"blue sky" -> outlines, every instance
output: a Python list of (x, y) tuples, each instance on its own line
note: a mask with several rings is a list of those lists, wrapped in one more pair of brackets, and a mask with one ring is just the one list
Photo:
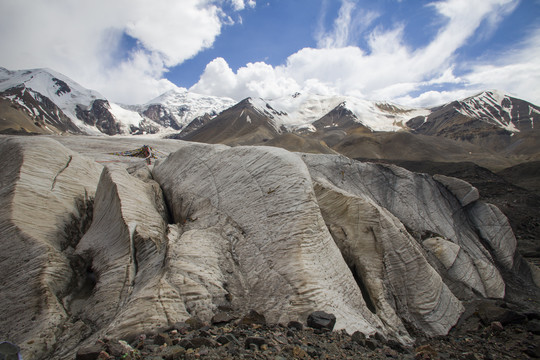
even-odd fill
[(299, 91), (357, 96), (363, 98), (392, 101), (410, 106), (430, 106), (471, 95), (481, 90), (495, 88), (540, 104), (540, 0), (440, 0), (428, 1), (394, 0), (369, 1), (355, 0), (166, 0), (99, 0), (89, 3), (60, 0), (45, 4), (37, 0), (0, 0), (0, 65), (12, 69), (48, 67), (63, 73), (87, 87), (95, 89), (114, 101), (125, 103), (142, 103), (177, 86), (205, 94), (231, 97), (238, 100), (248, 96), (275, 98)]

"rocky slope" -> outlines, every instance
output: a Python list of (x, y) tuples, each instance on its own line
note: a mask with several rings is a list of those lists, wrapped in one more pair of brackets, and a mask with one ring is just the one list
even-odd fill
[[(506, 219), (498, 209), (479, 200), (478, 193), (470, 184), (454, 178), (416, 174), (395, 166), (364, 163), (336, 155), (297, 154), (271, 147), (239, 147), (160, 141), (177, 150), (150, 167), (142, 161), (96, 163), (93, 158), (76, 153), (52, 139), (41, 137), (0, 137), (0, 153), (10, 155), (0, 171), (0, 226), (4, 247), (0, 261), (3, 276), (0, 300), (0, 338), (19, 344), (24, 358), (72, 358), (78, 350), (104, 337), (134, 341), (141, 335), (196, 317), (208, 322), (224, 309), (241, 319), (253, 309), (264, 315), (269, 324), (303, 321), (316, 309), (336, 315), (335, 329), (390, 340), (405, 347), (413, 345), (415, 337), (446, 335), (465, 312), (467, 302), (487, 298), (504, 298), (517, 284), (534, 293), (539, 285), (538, 269), (527, 264), (515, 250), (516, 240)], [(124, 160), (109, 154), (119, 143), (89, 138), (73, 142), (59, 138), (78, 151), (107, 161)]]
[[(10, 102), (11, 106), (33, 119), (36, 125), (46, 133), (60, 133), (64, 132), (79, 134), (83, 133), (92, 134), (98, 134), (103, 133), (111, 135), (117, 134), (120, 127), (110, 112), (110, 106), (108, 102), (103, 96), (96, 92), (83, 87), (67, 77), (50, 69), (39, 69), (11, 71), (0, 67), (0, 98)], [(13, 128), (14, 131), (29, 132), (34, 129), (24, 127), (19, 124), (19, 128)]]
[[(493, 150), (502, 151), (516, 143), (522, 142), (524, 137), (534, 136), (540, 122), (540, 107), (534, 105), (520, 99), (509, 96), (497, 91), (486, 91), (474, 96), (434, 108), (427, 117), (418, 117), (410, 120), (407, 125), (417, 133), (428, 135), (445, 137), (469, 142), (488, 147)], [(516, 134), (521, 134), (520, 139), (514, 138)]]

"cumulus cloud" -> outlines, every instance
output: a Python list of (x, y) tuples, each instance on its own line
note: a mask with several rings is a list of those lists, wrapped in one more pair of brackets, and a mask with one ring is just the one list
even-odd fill
[[(435, 105), (429, 102), (446, 100), (451, 93), (433, 91), (433, 85), (460, 84), (464, 90), (452, 95), (467, 93), (490, 83), (487, 79), (499, 79), (498, 83), (508, 85), (506, 77), (513, 63), (492, 67), (479, 63), (470, 65), (464, 76), (455, 76), (455, 52), (476, 34), (481, 25), (506, 14), (515, 7), (516, 0), (485, 0), (481, 2), (473, 2), (466, 0), (450, 0), (435, 2), (427, 5), (436, 11), (443, 21), (433, 40), (424, 47), (413, 49), (406, 44), (403, 24), (396, 24), (394, 28), (385, 29), (377, 27), (366, 34), (368, 47), (364, 49), (351, 43), (350, 31), (352, 24), (352, 13), (360, 14), (351, 0), (342, 0), (342, 6), (331, 30), (317, 35), (319, 48), (303, 48), (289, 56), (285, 64), (274, 67), (263, 63), (249, 64), (233, 72), (223, 58), (208, 65), (199, 82), (192, 87), (192, 91), (233, 97), (238, 100), (247, 96), (274, 97), (291, 94), (297, 91), (306, 91), (308, 86), (321, 92), (360, 96), (365, 98), (408, 102), (410, 104)], [(528, 61), (519, 68), (523, 77), (530, 71), (537, 69), (538, 62)], [(368, 22), (376, 18), (377, 14), (363, 12)], [(520, 82), (521, 78), (516, 78), (516, 88)], [(218, 71), (218, 65), (227, 71)], [(411, 98), (412, 93), (421, 94)], [(518, 68), (512, 72), (518, 74)], [(535, 83), (528, 80), (527, 84)]]
[[(3, 1), (0, 16), (0, 46), (1, 50), (0, 59), (2, 66), (14, 69), (41, 67), (50, 67), (78, 81), (84, 86), (97, 89), (112, 100), (123, 102), (142, 102), (158, 95), (160, 91), (174, 86), (162, 77), (168, 69), (194, 56), (202, 50), (211, 46), (229, 17), (221, 7), (222, 2), (203, 0), (156, 0), (74, 1), (66, 0), (48, 1), (19, 0), (15, 1)], [(135, 40), (135, 46), (126, 49), (123, 40), (127, 35)], [(242, 1), (233, 1), (234, 9), (240, 9)], [(247, 1), (248, 6), (254, 6), (254, 1)]]
[(199, 82), (190, 89), (195, 92), (205, 94), (211, 94), (217, 96), (230, 96), (234, 93), (233, 98), (240, 100), (244, 98), (254, 96), (268, 99), (288, 95), (290, 91), (295, 91), (300, 90), (300, 86), (289, 76), (280, 73), (280, 69), (262, 62), (250, 63), (240, 69), (235, 73), (223, 58), (216, 58), (206, 66), (204, 73)]
[(257, 5), (256, 4), (255, 0), (246, 0), (248, 1), (240, 0), (230, 0), (231, 2), (232, 7), (233, 5), (234, 10), (239, 11), (245, 9), (246, 5), (249, 7), (253, 8)]

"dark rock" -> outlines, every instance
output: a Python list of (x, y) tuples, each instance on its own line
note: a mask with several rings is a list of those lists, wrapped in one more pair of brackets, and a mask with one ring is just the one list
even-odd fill
[(100, 344), (93, 344), (95, 345), (90, 345), (79, 348), (79, 349), (76, 354), (76, 360), (95, 360), (99, 357), (100, 353), (104, 350), (102, 345)]
[(386, 343), (387, 339), (386, 338), (382, 333), (378, 332), (376, 332), (374, 336), (374, 338), (380, 342), (385, 343)]
[(216, 340), (219, 344), (224, 345), (230, 343), (232, 343), (236, 345), (240, 345), (240, 343), (236, 337), (232, 334), (227, 334), (223, 335), (220, 335)]
[(184, 335), (187, 334), (189, 326), (187, 323), (183, 322), (178, 322), (173, 325), (173, 328), (177, 330), (180, 334)]
[(177, 360), (184, 359), (184, 356), (186, 352), (185, 348), (184, 348), (180, 346), (167, 346), (162, 352), (161, 356), (166, 360)]
[(493, 322), (498, 321), (504, 326), (510, 324), (518, 324), (522, 323), (527, 320), (526, 316), (517, 312), (489, 302), (484, 302), (479, 306), (478, 311), (478, 315), (484, 325), (489, 325)]
[(371, 350), (376, 350), (379, 346), (380, 348), (380, 344), (378, 340), (374, 338), (367, 338), (365, 341), (365, 347), (366, 347)]
[(491, 323), (490, 327), (491, 331), (496, 332), (500, 332), (504, 330), (504, 328), (500, 321), (495, 321)]
[(266, 320), (264, 315), (260, 314), (254, 310), (252, 310), (240, 320), (239, 324), (242, 325), (255, 325), (253, 324), (262, 325), (266, 325)]
[(536, 335), (540, 335), (540, 321), (536, 320), (532, 320), (532, 321), (527, 322), (526, 326), (526, 330)]
[(321, 311), (317, 311), (312, 313), (308, 316), (307, 325), (312, 328), (317, 329), (323, 330), (332, 331), (336, 322), (336, 318), (333, 314), (329, 314), (325, 312)]
[(437, 352), (431, 345), (427, 344), (428, 345), (423, 345), (416, 348), (415, 351), (415, 359), (421, 360), (425, 360), (438, 359), (438, 354)]
[(11, 360), (15, 360), (19, 359), (20, 348), (16, 345), (9, 342), (3, 342), (1, 343), (0, 344), (0, 359)]
[(356, 331), (352, 334), (351, 339), (351, 340), (357, 343), (362, 346), (366, 346), (365, 345), (366, 336), (362, 333), (360, 331)]
[(407, 351), (407, 349), (399, 342), (395, 340), (391, 339), (386, 342), (386, 343), (390, 348), (400, 353), (406, 353)]
[(107, 100), (101, 99), (96, 99), (88, 109), (80, 105), (76, 105), (76, 114), (77, 118), (92, 126), (95, 126), (102, 132), (109, 135), (114, 135), (120, 133), (120, 125), (116, 121), (110, 110), (110, 106)]
[(207, 325), (207, 324), (197, 317), (192, 317), (188, 319), (184, 322), (188, 325), (191, 330), (198, 330), (202, 328)]
[(237, 318), (228, 313), (224, 312), (219, 312), (212, 317), (211, 322), (211, 323), (215, 325), (222, 324), (230, 323), (232, 321), (236, 319)]
[(300, 331), (303, 330), (303, 324), (301, 322), (295, 321), (290, 321), (287, 325), (288, 328), (291, 329)]
[(209, 332), (208, 330), (199, 330), (199, 336), (202, 337), (210, 338), (212, 336)]
[(186, 349), (191, 349), (196, 347), (191, 343), (190, 339), (183, 339), (179, 341), (177, 345), (182, 347)]
[(528, 348), (524, 350), (524, 353), (531, 357), (532, 358), (540, 358), (540, 345), (532, 345), (534, 346), (529, 346)]
[(261, 337), (247, 337), (245, 341), (245, 345), (246, 349), (250, 349), (253, 344), (257, 346), (257, 348), (259, 348), (263, 345), (266, 345), (267, 343), (266, 339)]
[(124, 346), (117, 342), (111, 342), (106, 345), (106, 349), (107, 353), (114, 357), (120, 357), (126, 353), (125, 348)]
[(157, 345), (161, 345), (165, 344), (170, 345), (172, 344), (172, 341), (169, 335), (165, 333), (160, 333), (154, 336), (154, 344)]
[(101, 351), (99, 355), (96, 360), (110, 360), (111, 358), (111, 356), (105, 351)]
[(203, 346), (210, 347), (212, 348), (218, 346), (217, 342), (212, 339), (203, 337), (195, 337), (191, 339), (190, 340), (190, 341), (193, 346), (193, 348), (199, 348)]

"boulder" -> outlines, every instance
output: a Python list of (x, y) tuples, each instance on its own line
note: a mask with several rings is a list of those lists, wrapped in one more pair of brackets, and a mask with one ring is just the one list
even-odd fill
[(315, 311), (308, 316), (307, 321), (307, 325), (312, 328), (321, 330), (332, 331), (336, 322), (336, 317), (332, 314), (327, 313), (323, 311)]

